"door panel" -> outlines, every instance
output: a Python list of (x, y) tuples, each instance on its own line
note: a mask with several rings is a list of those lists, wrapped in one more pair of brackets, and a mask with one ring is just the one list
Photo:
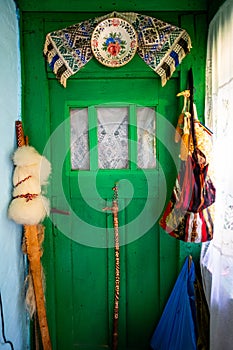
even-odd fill
[[(111, 103), (106, 103), (101, 88), (93, 94), (89, 88), (89, 99), (85, 101), (85, 93), (92, 84), (90, 81), (82, 81), (82, 89), (77, 96), (71, 88), (63, 91), (59, 98), (55, 92), (57, 88), (57, 81), (51, 81), (50, 104), (51, 123), (54, 139), (50, 144), (53, 169), (52, 192), (55, 203), (60, 198), (64, 197), (63, 210), (65, 201), (69, 215), (59, 216), (57, 213), (53, 214), (54, 231), (58, 232), (54, 238), (55, 246), (54, 266), (58, 264), (59, 268), (55, 268), (56, 289), (54, 290), (56, 301), (56, 337), (57, 349), (63, 349), (65, 343), (71, 343), (70, 348), (93, 349), (111, 348), (113, 319), (114, 284), (114, 232), (111, 212), (103, 212), (103, 208), (111, 206), (113, 193), (112, 188), (116, 182), (119, 188), (119, 204), (120, 258), (120, 276), (119, 344), (122, 349), (143, 349), (147, 347), (155, 312), (159, 307), (159, 301), (156, 297), (158, 288), (158, 254), (159, 244), (158, 231), (155, 227), (158, 204), (158, 179), (159, 173), (154, 162), (154, 168), (144, 169), (137, 168), (137, 128), (131, 122), (136, 123), (136, 107), (126, 95), (124, 103), (119, 98), (113, 83), (112, 87), (115, 91)], [(100, 150), (98, 138), (98, 112), (104, 108), (105, 118), (109, 118), (105, 112), (116, 108), (116, 112), (129, 110), (129, 122), (126, 126), (129, 151), (129, 164), (125, 167), (122, 162), (120, 168), (108, 169), (116, 164), (111, 160), (105, 170), (97, 161)], [(72, 170), (70, 158), (70, 106), (74, 112), (75, 108), (88, 108), (89, 126), (88, 144), (90, 148), (90, 170)], [(124, 81), (125, 93), (131, 88), (131, 82)], [(110, 152), (111, 144), (111, 132), (105, 146)], [(59, 251), (65, 247), (62, 253), (63, 258), (61, 263)], [(116, 121), (111, 120), (110, 129)], [(101, 101), (100, 108), (95, 103)], [(102, 127), (105, 131), (109, 124)], [(144, 99), (144, 107), (148, 103)], [(145, 308), (145, 300), (149, 301)], [(67, 238), (62, 237), (62, 232)], [(153, 99), (149, 99), (150, 105)], [(113, 148), (117, 145), (113, 142)]]

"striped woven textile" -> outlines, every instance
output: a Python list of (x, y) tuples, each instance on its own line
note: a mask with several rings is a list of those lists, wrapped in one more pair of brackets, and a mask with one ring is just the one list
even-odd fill
[(118, 13), (120, 12), (112, 12), (112, 13), (99, 17), (92, 18), (60, 30), (54, 31), (47, 34), (44, 46), (44, 55), (54, 73), (61, 84), (65, 87), (68, 78), (76, 73), (92, 59), (93, 55), (91, 47), (91, 36), (96, 26), (105, 19), (117, 17), (127, 21), (135, 28), (138, 38), (138, 44), (137, 53), (149, 67), (155, 71), (161, 78), (161, 84), (164, 86), (184, 57), (189, 53), (191, 46), (191, 40), (186, 30), (152, 17), (132, 12)]

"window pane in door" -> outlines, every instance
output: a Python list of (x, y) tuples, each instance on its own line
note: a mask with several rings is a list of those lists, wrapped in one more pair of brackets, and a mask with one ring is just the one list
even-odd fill
[(137, 108), (137, 163), (137, 167), (146, 169), (151, 168), (155, 168), (156, 164), (156, 153), (155, 130), (155, 109), (146, 107), (141, 108)]
[(90, 166), (89, 150), (88, 127), (88, 108), (80, 109), (75, 108), (70, 110), (70, 117), (71, 139), (71, 167), (73, 171), (78, 169), (83, 170), (89, 170)]
[(112, 108), (105, 108), (101, 107), (97, 108), (98, 130), (98, 167), (101, 169), (122, 169), (128, 167), (128, 107)]

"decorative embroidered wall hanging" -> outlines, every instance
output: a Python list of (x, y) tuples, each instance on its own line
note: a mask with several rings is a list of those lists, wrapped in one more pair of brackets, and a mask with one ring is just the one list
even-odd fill
[[(187, 32), (183, 29), (155, 18), (131, 12), (121, 13), (113, 12), (104, 16), (92, 18), (60, 30), (51, 32), (47, 34), (44, 48), (44, 54), (51, 68), (62, 85), (66, 88), (66, 82), (68, 78), (78, 72), (83, 66), (89, 62), (93, 55), (91, 44), (91, 39), (92, 35), (99, 23), (107, 19), (112, 19), (112, 26), (119, 26), (119, 22), (115, 18), (121, 19), (130, 23), (136, 31), (138, 41), (137, 52), (147, 65), (157, 73), (161, 78), (162, 87), (164, 86), (182, 60), (190, 50), (191, 46), (191, 39)], [(112, 51), (116, 50), (116, 44)], [(101, 39), (100, 45), (103, 44)], [(94, 45), (92, 40), (92, 46)]]

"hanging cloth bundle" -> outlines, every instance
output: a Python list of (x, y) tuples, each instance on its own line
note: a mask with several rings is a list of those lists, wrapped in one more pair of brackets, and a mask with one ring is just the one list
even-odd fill
[[(199, 139), (201, 134), (196, 133), (198, 121), (194, 119), (193, 88), (193, 82), (192, 69), (189, 72), (189, 111), (185, 113), (184, 119), (188, 119), (187, 125), (189, 126), (186, 132), (188, 136), (184, 142), (181, 138), (181, 143), (185, 142), (181, 148), (181, 165), (172, 194), (171, 198), (160, 221), (160, 226), (173, 237), (185, 241), (198, 243), (207, 241), (213, 239), (213, 204), (215, 201), (215, 188), (208, 173), (209, 164), (207, 160), (205, 147), (203, 147), (204, 143)], [(176, 138), (179, 133), (180, 129), (176, 129)]]

